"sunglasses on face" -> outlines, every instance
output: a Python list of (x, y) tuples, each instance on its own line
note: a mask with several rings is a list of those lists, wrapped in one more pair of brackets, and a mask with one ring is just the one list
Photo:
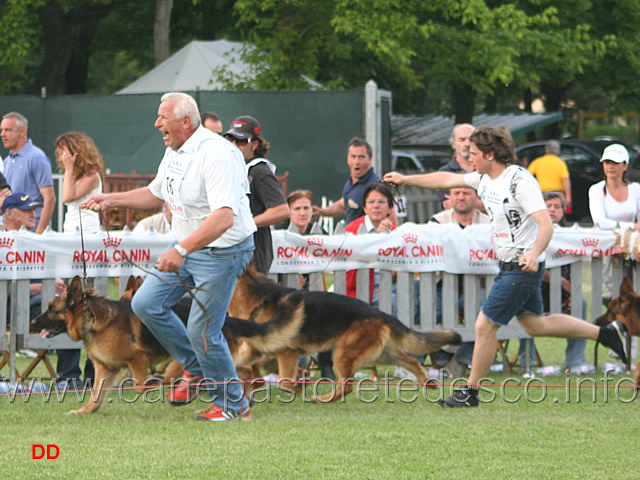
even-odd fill
[(238, 146), (244, 146), (251, 142), (251, 138), (243, 139), (239, 139), (231, 135), (227, 135), (225, 138), (230, 141), (234, 143)]

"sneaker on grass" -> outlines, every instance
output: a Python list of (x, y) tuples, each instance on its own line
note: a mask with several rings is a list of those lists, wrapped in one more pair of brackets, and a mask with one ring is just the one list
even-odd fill
[(245, 407), (239, 411), (223, 410), (219, 405), (214, 405), (208, 409), (195, 419), (199, 420), (218, 421), (218, 422), (225, 421), (241, 420), (246, 421), (251, 420), (250, 407)]
[(443, 406), (455, 408), (458, 407), (478, 407), (479, 401), (478, 390), (470, 388), (468, 385), (455, 390), (453, 395), (438, 402)]
[(182, 378), (174, 383), (169, 395), (169, 403), (174, 406), (178, 406), (185, 405), (193, 401), (198, 395), (198, 388), (203, 378), (202, 376), (197, 376), (195, 377), (185, 370)]
[(598, 342), (614, 351), (620, 358), (624, 365), (629, 357), (628, 344), (626, 337), (627, 331), (626, 327), (619, 321), (617, 320), (601, 328), (598, 337)]

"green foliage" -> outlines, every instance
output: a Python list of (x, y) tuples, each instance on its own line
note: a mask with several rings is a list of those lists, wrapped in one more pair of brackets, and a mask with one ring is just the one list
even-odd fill
[[(238, 26), (246, 32), (245, 41), (259, 48), (245, 50), (244, 58), (255, 66), (256, 77), (251, 87), (261, 90), (289, 90), (308, 89), (309, 85), (300, 75), (305, 74), (312, 78), (318, 78), (319, 68), (318, 58), (331, 50), (336, 40), (331, 30), (330, 23), (332, 8), (332, 2), (309, 2), (302, 0), (293, 0), (256, 2), (255, 0), (238, 0), (235, 4), (235, 14), (238, 19)], [(277, 30), (277, 36), (272, 35)]]
[(32, 50), (38, 41), (39, 31), (38, 20), (34, 9), (43, 4), (45, 0), (9, 0), (0, 5), (0, 29), (3, 33), (0, 37), (0, 94), (18, 93), (26, 80), (26, 70), (36, 64), (36, 60), (32, 55)]

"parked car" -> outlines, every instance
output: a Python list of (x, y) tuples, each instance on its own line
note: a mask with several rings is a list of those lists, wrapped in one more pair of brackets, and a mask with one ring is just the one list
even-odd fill
[(407, 173), (424, 173), (436, 171), (449, 162), (452, 158), (452, 153), (435, 150), (417, 151), (392, 150), (392, 170)]
[[(559, 140), (560, 146), (560, 157), (567, 163), (571, 180), (573, 202), (572, 211), (566, 218), (571, 222), (591, 223), (589, 210), (588, 191), (590, 186), (604, 178), (602, 167), (600, 160), (604, 148), (613, 143), (623, 143), (613, 139), (603, 139), (599, 140)], [(547, 141), (537, 141), (524, 144), (516, 148), (519, 164), (527, 165), (532, 161), (544, 154), (544, 149)], [(630, 168), (637, 159), (636, 151), (627, 147), (631, 156)], [(640, 169), (637, 174), (640, 180)], [(640, 161), (637, 161), (639, 169)]]
[(630, 181), (636, 182), (640, 182), (640, 153), (636, 150), (632, 150), (634, 151), (630, 151), (630, 162), (628, 172), (628, 177)]

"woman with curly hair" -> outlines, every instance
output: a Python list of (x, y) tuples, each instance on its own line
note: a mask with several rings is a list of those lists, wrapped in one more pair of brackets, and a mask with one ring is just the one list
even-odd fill
[(83, 231), (94, 232), (99, 228), (100, 221), (98, 212), (87, 209), (80, 209), (80, 204), (93, 193), (102, 193), (104, 174), (104, 162), (93, 140), (84, 133), (76, 132), (68, 132), (59, 136), (55, 141), (57, 163), (60, 171), (64, 173), (62, 199), (67, 208), (63, 226), (64, 233), (73, 232), (80, 227), (81, 219)]
[[(55, 142), (57, 163), (60, 171), (64, 173), (62, 199), (67, 208), (62, 229), (64, 233), (72, 233), (79, 229), (81, 220), (83, 232), (96, 232), (100, 225), (99, 213), (92, 210), (80, 208), (80, 203), (94, 193), (102, 193), (104, 174), (104, 162), (94, 142), (90, 137), (83, 133), (71, 131), (60, 135)], [(58, 377), (58, 388), (62, 388), (66, 385), (79, 387), (81, 372), (79, 365), (81, 354), (80, 349), (63, 349), (58, 351), (57, 373)], [(85, 381), (93, 381), (94, 373), (93, 363), (87, 358), (84, 371)]]

